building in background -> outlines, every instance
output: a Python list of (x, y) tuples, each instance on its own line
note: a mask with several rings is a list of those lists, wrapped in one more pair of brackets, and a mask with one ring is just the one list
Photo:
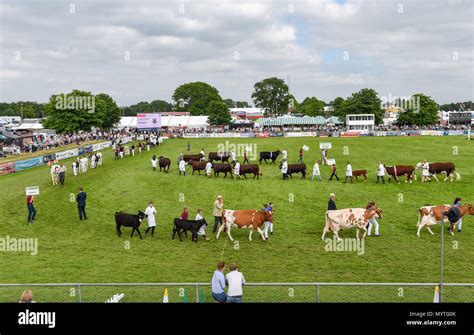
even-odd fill
[(346, 115), (346, 126), (348, 130), (366, 130), (370, 131), (374, 130), (375, 122), (375, 115), (373, 114), (350, 114)]

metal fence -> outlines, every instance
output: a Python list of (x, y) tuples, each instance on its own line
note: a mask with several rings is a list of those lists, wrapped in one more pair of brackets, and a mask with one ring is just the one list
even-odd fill
[[(247, 283), (244, 287), (243, 301), (261, 303), (293, 303), (338, 302), (433, 302), (436, 287), (439, 283)], [(14, 302), (18, 301), (22, 292), (28, 289), (33, 290), (34, 300), (38, 302), (83, 302), (87, 303), (98, 302), (105, 302), (114, 295), (124, 293), (124, 297), (120, 302), (162, 302), (166, 289), (169, 302), (178, 303), (188, 302), (193, 303), (209, 303), (213, 302), (210, 283), (79, 283), (69, 284), (63, 283), (61, 284), (0, 284), (0, 302)], [(460, 283), (444, 283), (442, 290), (442, 302), (474, 302), (474, 284)]]

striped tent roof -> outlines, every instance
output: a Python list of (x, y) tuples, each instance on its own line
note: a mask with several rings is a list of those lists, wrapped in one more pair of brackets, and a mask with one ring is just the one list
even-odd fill
[(306, 116), (304, 117), (286, 117), (268, 118), (264, 118), (259, 121), (262, 126), (274, 126), (297, 125), (322, 125), (326, 124), (325, 118), (321, 116), (311, 117)]

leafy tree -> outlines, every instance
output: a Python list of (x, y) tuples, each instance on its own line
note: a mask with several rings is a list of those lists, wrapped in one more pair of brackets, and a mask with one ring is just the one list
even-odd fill
[(381, 108), (381, 99), (377, 95), (377, 93), (374, 89), (365, 88), (353, 94), (345, 100), (337, 115), (341, 120), (341, 121), (345, 121), (346, 115), (349, 114), (375, 114), (375, 124), (380, 124), (383, 120), (383, 111)]
[(334, 99), (330, 104), (332, 106), (333, 110), (332, 114), (335, 116), (339, 116), (339, 117), (342, 121), (342, 108), (344, 104), (345, 100), (341, 97), (338, 97)]
[(252, 98), (255, 106), (264, 109), (266, 115), (273, 116), (286, 113), (288, 111), (288, 107), (290, 96), (288, 87), (284, 81), (284, 80), (274, 77), (268, 78), (254, 84), (254, 90), (252, 94)]
[(315, 97), (306, 97), (300, 105), (298, 111), (300, 113), (304, 115), (313, 116), (325, 116), (324, 108), (326, 104), (324, 101), (320, 100)]
[(467, 110), (465, 111), (472, 110), (470, 111), (474, 110), (474, 104), (472, 101), (468, 101), (466, 102), (452, 103), (440, 105), (440, 110), (448, 111), (459, 110)]
[(222, 99), (217, 89), (207, 83), (201, 82), (194, 82), (190, 83), (184, 84), (176, 88), (172, 98), (175, 102), (174, 107), (176, 111), (187, 111), (191, 113), (191, 115), (204, 115), (210, 103), (214, 101), (222, 102)]
[(235, 103), (235, 107), (240, 108), (247, 108), (252, 107), (245, 101), (236, 101)]
[(397, 123), (401, 125), (432, 125), (438, 123), (438, 104), (430, 97), (423, 94), (416, 94), (412, 96), (410, 107), (406, 110), (400, 113)]
[(120, 118), (120, 110), (113, 99), (106, 94), (101, 94), (94, 96), (89, 92), (74, 90), (70, 93), (53, 95), (45, 107), (46, 118), (43, 122), (45, 127), (54, 129), (59, 133), (71, 133), (81, 130), (88, 131), (93, 127), (108, 129), (112, 127)]
[(225, 102), (219, 101), (212, 101), (207, 108), (206, 112), (207, 112), (209, 124), (214, 125), (227, 125), (231, 122), (231, 117), (228, 106)]
[(236, 102), (233, 100), (229, 98), (228, 99), (224, 99), (223, 102), (229, 107), (227, 108), (232, 108), (236, 107)]
[(0, 103), (0, 116), (21, 116), (24, 118), (41, 118), (44, 114), (44, 109), (45, 105), (44, 103), (40, 103), (29, 101), (20, 101), (18, 102), (4, 103)]
[(152, 113), (167, 112), (172, 110), (172, 104), (168, 102), (161, 100), (155, 100), (150, 103), (148, 102), (140, 102), (136, 104), (127, 107), (123, 107), (124, 115), (129, 116), (135, 116), (139, 113)]

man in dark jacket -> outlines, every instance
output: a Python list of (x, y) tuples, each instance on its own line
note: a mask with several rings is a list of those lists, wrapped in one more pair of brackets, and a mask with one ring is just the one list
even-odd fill
[(77, 205), (78, 206), (79, 218), (81, 221), (84, 216), (84, 220), (87, 220), (86, 211), (85, 213), (86, 200), (86, 196), (87, 198), (86, 192), (83, 191), (83, 188), (79, 188), (79, 192), (76, 197)]
[(336, 204), (335, 201), (335, 194), (333, 193), (331, 193), (330, 196), (328, 203), (328, 210), (337, 210)]

